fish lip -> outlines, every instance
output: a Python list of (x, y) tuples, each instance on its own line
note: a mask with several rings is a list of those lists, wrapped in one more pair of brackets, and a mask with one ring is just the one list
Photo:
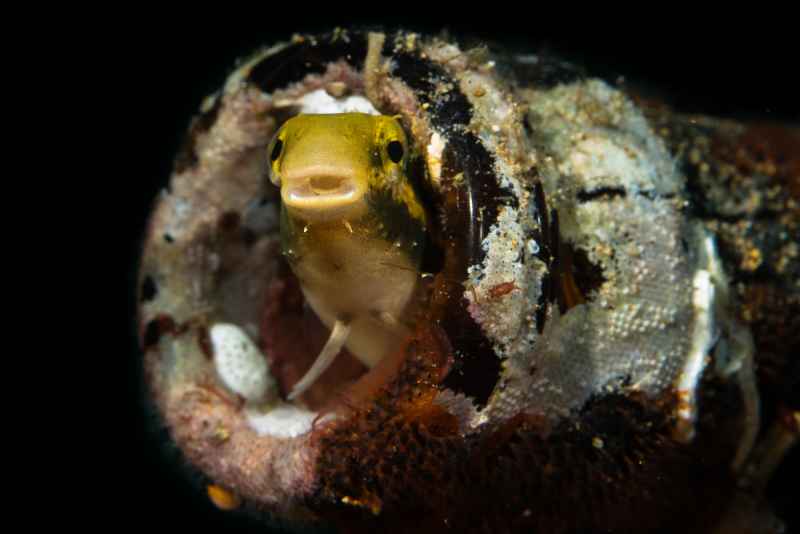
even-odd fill
[(340, 217), (354, 209), (364, 197), (366, 192), (366, 187), (360, 185), (358, 181), (351, 175), (339, 173), (308, 173), (303, 176), (296, 176), (286, 181), (281, 190), (281, 197), (284, 204), (289, 210), (309, 220), (329, 220)]
[[(319, 208), (333, 207), (353, 202), (358, 199), (358, 190), (353, 184), (344, 182), (332, 187), (325, 189), (314, 185), (315, 177), (299, 183), (294, 183), (286, 187), (282, 192), (282, 198), (286, 204), (293, 207), (310, 209)], [(324, 180), (329, 177), (323, 177)]]

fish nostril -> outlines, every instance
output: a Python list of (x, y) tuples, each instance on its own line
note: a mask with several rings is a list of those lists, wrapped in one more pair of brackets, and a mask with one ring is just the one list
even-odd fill
[(331, 192), (340, 188), (344, 180), (343, 178), (336, 176), (315, 176), (310, 179), (309, 182), (310, 189), (316, 194), (326, 194)]

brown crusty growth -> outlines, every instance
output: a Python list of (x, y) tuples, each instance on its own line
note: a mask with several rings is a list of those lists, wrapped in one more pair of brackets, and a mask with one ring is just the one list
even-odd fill
[[(595, 399), (573, 420), (551, 427), (541, 418), (521, 415), (496, 428), (490, 435), (464, 443), (457, 419), (436, 403), (436, 386), (448, 361), (447, 344), (440, 331), (422, 329), (404, 351), (408, 355), (396, 379), (381, 391), (378, 401), (368, 406), (350, 405), (352, 419), (320, 437), (323, 452), (318, 461), (319, 488), (310, 505), (346, 532), (485, 532), (628, 532), (643, 528), (655, 533), (708, 526), (717, 518), (733, 483), (724, 465), (708, 460), (731, 454), (730, 445), (713, 439), (732, 431), (710, 416), (699, 421), (702, 439), (688, 447), (676, 443), (671, 436), (672, 422), (665, 417), (667, 398), (658, 404), (643, 398), (610, 395)], [(739, 401), (736, 389), (709, 384), (702, 402), (735, 411)]]

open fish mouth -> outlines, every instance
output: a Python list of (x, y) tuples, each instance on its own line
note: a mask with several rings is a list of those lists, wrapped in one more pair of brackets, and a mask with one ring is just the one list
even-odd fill
[(281, 195), (283, 202), (286, 207), (299, 213), (315, 219), (341, 217), (341, 212), (352, 206), (363, 198), (363, 192), (347, 177), (339, 175), (314, 175), (307, 178), (295, 178), (282, 188)]
[(361, 178), (354, 169), (321, 165), (312, 165), (282, 177), (281, 192), (281, 200), (286, 208), (311, 221), (322, 221), (340, 218), (349, 210), (357, 209), (366, 194), (366, 180)]

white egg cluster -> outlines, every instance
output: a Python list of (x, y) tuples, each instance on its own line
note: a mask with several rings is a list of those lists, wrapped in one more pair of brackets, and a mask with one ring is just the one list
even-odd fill
[(276, 383), (270, 374), (266, 359), (256, 346), (243, 330), (233, 324), (219, 323), (211, 327), (210, 336), (214, 354), (214, 362), (217, 373), (225, 386), (250, 401), (260, 401), (276, 390)]

